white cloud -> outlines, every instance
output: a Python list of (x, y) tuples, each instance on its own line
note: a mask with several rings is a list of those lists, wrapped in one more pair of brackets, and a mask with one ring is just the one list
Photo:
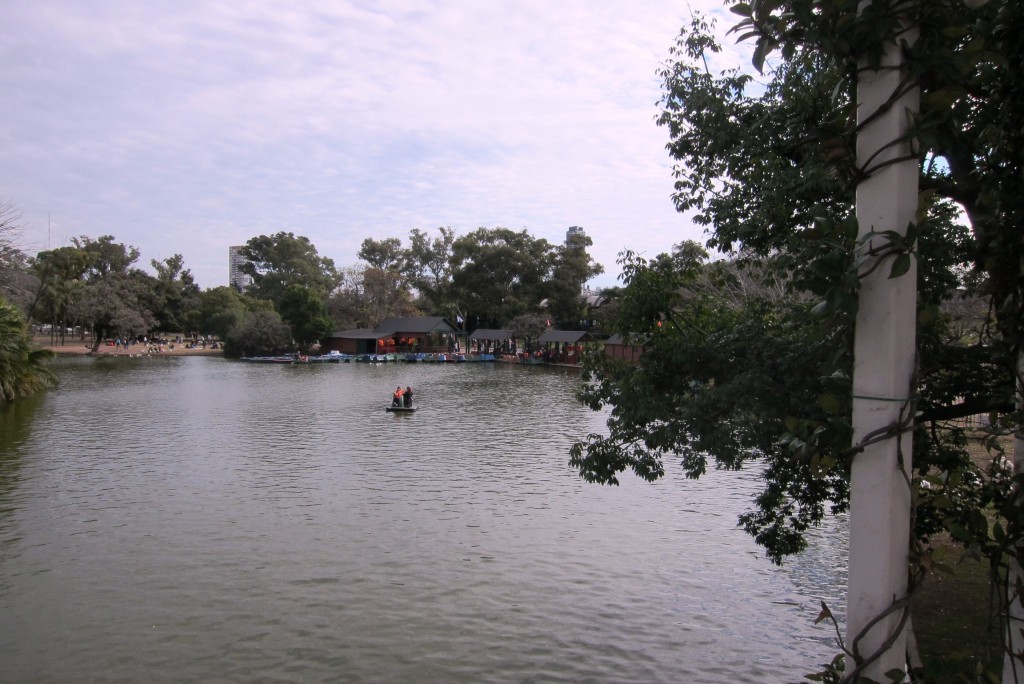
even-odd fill
[[(11, 95), (0, 123), (0, 193), (23, 211), (31, 249), (57, 246), (71, 236), (108, 234), (141, 248), (144, 263), (180, 252), (204, 288), (226, 283), (226, 247), (262, 233), (290, 230), (307, 236), (339, 265), (352, 264), (363, 237), (406, 237), (411, 228), (507, 226), (560, 242), (568, 225), (582, 225), (594, 241), (593, 253), (614, 279), (616, 254), (626, 247), (653, 254), (701, 233), (671, 206), (671, 162), (664, 149), (667, 133), (654, 125), (660, 91), (656, 72), (689, 14), (685, 4), (660, 0), (642, 3), (508, 0), (485, 3), (398, 1), (371, 4), (353, 1), (287, 5), (265, 1), (145, 3), (51, 1), (6, 6), (0, 45), (0, 88)], [(708, 0), (708, 10), (722, 12), (718, 1)]]

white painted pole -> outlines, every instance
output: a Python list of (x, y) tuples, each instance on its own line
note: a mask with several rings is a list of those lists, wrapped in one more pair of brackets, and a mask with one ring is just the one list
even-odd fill
[[(876, 681), (888, 681), (885, 672), (906, 667), (906, 637), (901, 625), (902, 612), (897, 610), (867, 629), (881, 615), (907, 594), (911, 506), (911, 496), (905, 477), (911, 469), (911, 434), (909, 430), (869, 445), (853, 459), (851, 479), (850, 540), (846, 645), (864, 661), (883, 651), (859, 673)], [(892, 257), (862, 280), (855, 334), (853, 385), (853, 420), (855, 445), (876, 431), (898, 423), (908, 410), (915, 356), (916, 292), (916, 261), (903, 276), (889, 279)], [(918, 109), (918, 91), (909, 92), (882, 114), (877, 111), (902, 84), (902, 57), (899, 45), (890, 45), (881, 70), (873, 71), (862, 65), (858, 86), (858, 122), (865, 124), (857, 139), (857, 165), (871, 167), (911, 153), (907, 144), (892, 145), (909, 128), (909, 111)], [(916, 215), (919, 165), (912, 159), (879, 168), (857, 187), (856, 211), (862, 236), (871, 231), (893, 230), (903, 234)], [(876, 238), (865, 249), (865, 254), (885, 248), (886, 240)], [(867, 256), (861, 272), (866, 272), (877, 257)], [(855, 665), (851, 658), (845, 669), (849, 674)]]

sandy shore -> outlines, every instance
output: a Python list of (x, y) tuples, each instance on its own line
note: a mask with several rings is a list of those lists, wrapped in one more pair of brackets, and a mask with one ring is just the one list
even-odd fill
[(94, 353), (91, 346), (82, 342), (69, 340), (63, 345), (52, 345), (37, 342), (37, 346), (61, 355), (69, 354), (75, 355), (114, 356), (124, 356), (128, 357), (145, 356), (223, 356), (223, 349), (204, 349), (200, 347), (193, 349), (188, 349), (185, 345), (175, 344), (173, 350), (166, 344), (161, 351), (147, 352), (147, 345), (132, 345), (126, 349), (113, 346), (102, 345)]

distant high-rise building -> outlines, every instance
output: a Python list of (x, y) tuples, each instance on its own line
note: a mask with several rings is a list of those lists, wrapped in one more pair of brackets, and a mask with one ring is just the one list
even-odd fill
[(585, 231), (582, 227), (578, 226), (572, 226), (567, 229), (566, 235), (565, 244), (569, 244), (572, 239), (577, 236), (582, 237), (586, 237)]
[(246, 274), (242, 271), (242, 267), (248, 260), (240, 253), (244, 246), (229, 246), (228, 250), (229, 260), (229, 285), (240, 291), (244, 291), (248, 286), (252, 284), (252, 277)]

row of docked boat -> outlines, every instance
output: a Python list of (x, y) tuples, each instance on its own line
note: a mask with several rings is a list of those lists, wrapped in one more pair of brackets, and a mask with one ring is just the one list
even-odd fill
[(351, 357), (347, 355), (339, 354), (315, 355), (308, 355), (291, 354), (287, 355), (243, 357), (239, 360), (250, 363), (281, 364), (303, 364), (326, 363), (338, 363), (350, 361)]
[(364, 354), (352, 355), (333, 351), (328, 354), (322, 355), (304, 355), (296, 354), (273, 356), (242, 357), (242, 361), (253, 363), (286, 364), (344, 363), (355, 362), (364, 363), (415, 362), (433, 363), (442, 362), (470, 362), (495, 361), (496, 357), (492, 354), (470, 355), (459, 353), (448, 354), (442, 353), (374, 354)]
[(473, 354), (469, 355), (462, 353), (411, 353), (407, 354), (397, 354), (383, 355), (388, 357), (388, 360), (395, 360), (407, 362), (473, 362), (496, 361), (495, 355), (489, 354)]

